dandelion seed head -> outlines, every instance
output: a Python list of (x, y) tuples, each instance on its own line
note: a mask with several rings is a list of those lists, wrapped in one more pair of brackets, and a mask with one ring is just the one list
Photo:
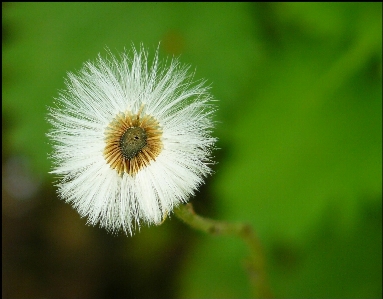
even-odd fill
[(109, 58), (98, 57), (97, 62), (87, 62), (77, 74), (70, 73), (66, 82), (66, 90), (60, 92), (54, 107), (49, 108), (48, 121), (53, 125), (48, 135), (54, 148), (51, 157), (54, 166), (51, 172), (58, 177), (58, 193), (61, 199), (71, 204), (92, 226), (97, 224), (111, 231), (122, 230), (131, 235), (141, 223), (158, 224), (179, 204), (187, 202), (211, 172), (211, 154), (214, 149), (216, 140), (211, 134), (214, 124), (212, 119), (215, 108), (212, 104), (212, 98), (204, 81), (194, 81), (188, 67), (181, 65), (178, 59), (172, 59), (168, 64), (160, 65), (157, 50), (151, 63), (148, 54), (142, 47), (137, 51), (133, 46), (131, 53), (124, 53), (118, 58), (109, 53)]

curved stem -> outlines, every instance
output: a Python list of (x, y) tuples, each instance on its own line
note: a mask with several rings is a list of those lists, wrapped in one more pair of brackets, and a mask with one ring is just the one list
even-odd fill
[(265, 269), (265, 261), (261, 245), (255, 233), (250, 225), (238, 223), (230, 223), (222, 221), (217, 221), (202, 217), (195, 213), (192, 204), (189, 203), (185, 205), (181, 205), (174, 209), (174, 212), (177, 217), (195, 229), (214, 235), (233, 235), (242, 238), (249, 248), (251, 253), (250, 258), (247, 264), (247, 268), (250, 280), (253, 287), (254, 294), (256, 298), (272, 298), (272, 294), (267, 279)]

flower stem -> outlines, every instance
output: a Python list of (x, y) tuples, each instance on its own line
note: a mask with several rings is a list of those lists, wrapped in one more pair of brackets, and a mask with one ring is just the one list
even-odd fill
[(217, 221), (202, 217), (196, 214), (191, 203), (184, 205), (180, 205), (176, 208), (174, 210), (175, 215), (180, 219), (193, 228), (213, 235), (231, 235), (239, 237), (246, 243), (250, 250), (251, 254), (246, 266), (247, 266), (248, 274), (252, 285), (255, 298), (272, 298), (272, 294), (267, 279), (265, 269), (265, 261), (261, 245), (255, 233), (250, 225), (239, 223), (230, 223), (221, 221)]

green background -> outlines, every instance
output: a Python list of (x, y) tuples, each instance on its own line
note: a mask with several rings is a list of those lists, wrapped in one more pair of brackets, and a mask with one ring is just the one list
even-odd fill
[(252, 294), (243, 265), (248, 252), (241, 240), (229, 237), (208, 236), (188, 228), (172, 217), (159, 227), (144, 227), (132, 237), (108, 234), (105, 230), (88, 226), (70, 206), (57, 199), (47, 156), (51, 149), (45, 134), (50, 128), (46, 121), (47, 107), (64, 87), (65, 73), (78, 71), (84, 62), (106, 54), (107, 46), (114, 55), (141, 43), (153, 54), (160, 42), (160, 57), (179, 56), (182, 62), (196, 68), (196, 79), (207, 78), (218, 106), (215, 134), (219, 139), (214, 174), (191, 201), (199, 214), (215, 219), (248, 222), (254, 227), (263, 245), (267, 261), (267, 270), (273, 292), (277, 298), (378, 298), (382, 296), (382, 155), (382, 3), (272, 3), (225, 3), (207, 4), (183, 3), (4, 3), (3, 8), (3, 90), (2, 94), (3, 140), (2, 168), (3, 196), (3, 298), (109, 298), (113, 297), (228, 298), (247, 298)]

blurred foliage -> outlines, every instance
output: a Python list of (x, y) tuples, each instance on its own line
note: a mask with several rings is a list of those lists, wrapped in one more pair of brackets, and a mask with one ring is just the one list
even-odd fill
[[(74, 211), (54, 197), (47, 155), (51, 150), (45, 135), (48, 129), (46, 109), (64, 86), (66, 71), (77, 72), (85, 61), (95, 59), (98, 53), (105, 54), (106, 47), (116, 54), (142, 42), (152, 53), (161, 41), (161, 56), (174, 55), (197, 69), (196, 78), (208, 78), (218, 105), (216, 134), (219, 140), (215, 173), (193, 201), (199, 214), (213, 218), (252, 223), (262, 240), (268, 260), (268, 271), (276, 298), (378, 298), (382, 292), (382, 229), (382, 3), (110, 3), (4, 3), (3, 9), (3, 195), (3, 284), (5, 297), (61, 297), (112, 297), (246, 298), (250, 296), (249, 284), (241, 262), (246, 256), (247, 250), (239, 240), (206, 236), (185, 228), (172, 219), (159, 228), (144, 228), (133, 238), (108, 236), (104, 230), (87, 227)], [(33, 178), (39, 178), (40, 191), (28, 201), (18, 201), (4, 191), (12, 185), (4, 180), (9, 159), (16, 156), (27, 160)]]

